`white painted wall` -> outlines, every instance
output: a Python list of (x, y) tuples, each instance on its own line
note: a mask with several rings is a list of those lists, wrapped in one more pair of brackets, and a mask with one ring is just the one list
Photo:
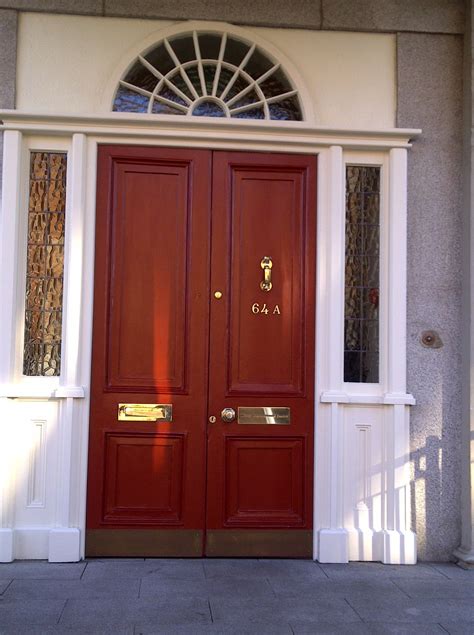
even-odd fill
[[(120, 75), (130, 61), (147, 46), (163, 38), (162, 31), (174, 24), (166, 21), (136, 20), (29, 13), (21, 13), (19, 23), (17, 85), (17, 108), (22, 111), (73, 114), (86, 113), (95, 114), (108, 112), (112, 94), (110, 82)], [(395, 126), (396, 90), (395, 84), (396, 54), (395, 35), (307, 31), (290, 29), (249, 28), (243, 30), (251, 40), (254, 35), (260, 43), (267, 42), (295, 67), (306, 87), (314, 112), (313, 123), (324, 126), (351, 128), (386, 128)]]

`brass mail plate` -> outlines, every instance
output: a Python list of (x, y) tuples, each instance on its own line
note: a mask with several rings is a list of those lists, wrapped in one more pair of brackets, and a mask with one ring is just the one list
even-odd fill
[(149, 421), (172, 422), (172, 404), (135, 404), (127, 403), (118, 405), (118, 421)]
[(291, 409), (287, 407), (238, 407), (238, 424), (259, 424), (282, 425), (291, 425)]

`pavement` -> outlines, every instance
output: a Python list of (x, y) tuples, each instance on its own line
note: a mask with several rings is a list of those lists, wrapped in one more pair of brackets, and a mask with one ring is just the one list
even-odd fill
[(304, 560), (206, 559), (92, 559), (81, 563), (58, 564), (36, 561), (20, 561), (0, 565), (0, 635), (42, 634), (123, 635), (195, 635), (214, 634), (231, 635), (376, 634), (419, 635), (441, 633), (474, 634), (474, 570), (467, 571), (449, 563), (422, 563), (415, 566), (398, 566), (375, 563), (322, 564)]

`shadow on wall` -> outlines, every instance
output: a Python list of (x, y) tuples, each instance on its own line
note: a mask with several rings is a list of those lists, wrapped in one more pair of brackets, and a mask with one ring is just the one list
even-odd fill
[[(441, 561), (453, 559), (452, 552), (460, 544), (461, 534), (459, 511), (460, 504), (457, 496), (455, 501), (451, 497), (452, 483), (450, 475), (453, 466), (457, 464), (458, 456), (453, 462), (450, 452), (451, 443), (445, 443), (445, 439), (432, 435), (427, 437), (425, 446), (411, 453), (412, 472), (411, 489), (412, 517), (413, 529), (417, 532), (418, 552), (418, 560), (437, 560)], [(445, 542), (447, 532), (451, 537), (449, 543)], [(453, 508), (456, 512), (453, 518)], [(448, 487), (444, 486), (449, 483)]]

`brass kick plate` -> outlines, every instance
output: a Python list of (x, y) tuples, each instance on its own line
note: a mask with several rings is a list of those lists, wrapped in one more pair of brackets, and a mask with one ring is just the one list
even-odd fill
[(291, 425), (291, 409), (287, 407), (238, 407), (238, 424), (259, 424), (282, 425)]
[(118, 404), (118, 421), (149, 421), (172, 422), (172, 404), (135, 404), (127, 403), (127, 404)]

